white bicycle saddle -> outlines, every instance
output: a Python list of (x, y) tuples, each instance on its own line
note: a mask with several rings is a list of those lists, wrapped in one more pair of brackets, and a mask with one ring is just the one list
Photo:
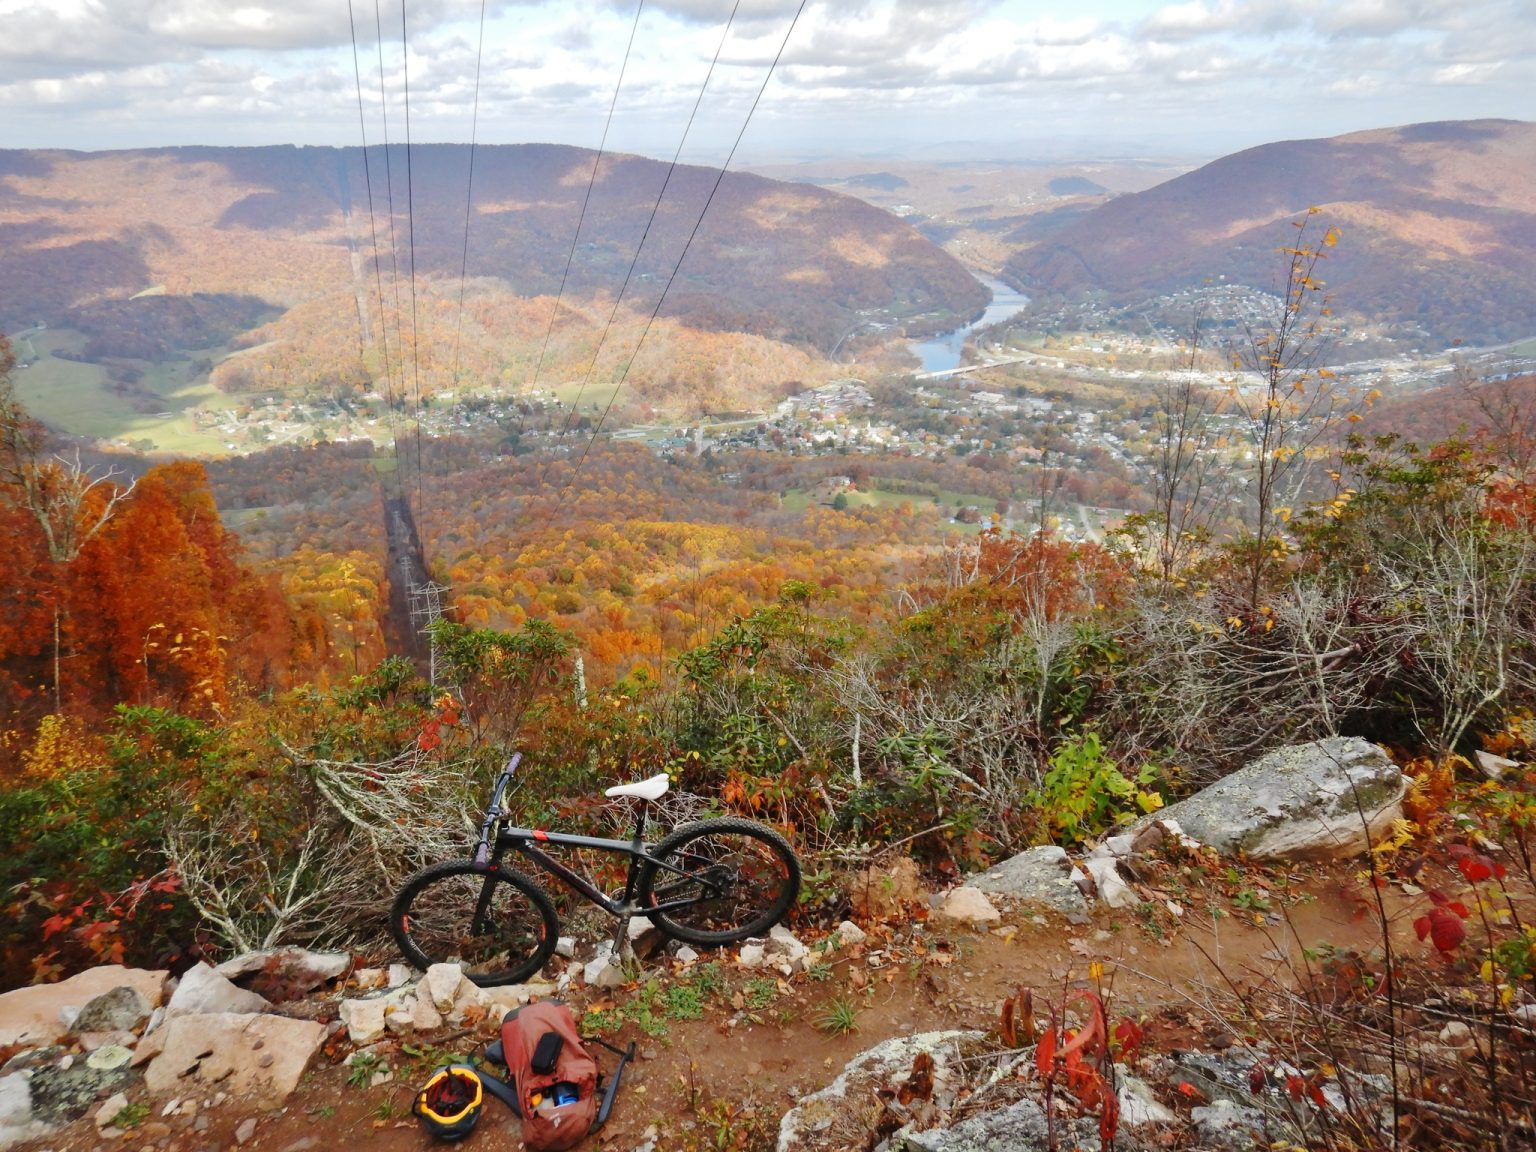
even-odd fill
[(634, 797), (649, 801), (658, 799), (669, 790), (670, 780), (666, 773), (662, 773), (643, 781), (611, 787), (605, 790), (605, 795), (609, 797)]

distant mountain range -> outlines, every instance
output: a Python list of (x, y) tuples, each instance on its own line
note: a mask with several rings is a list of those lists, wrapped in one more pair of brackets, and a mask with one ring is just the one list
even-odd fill
[[(554, 145), (483, 146), (474, 151), (473, 203), (469, 193), (470, 149), (456, 144), (369, 149), (367, 166), (361, 148), (183, 148), (98, 153), (0, 151), (0, 330), (72, 323), (78, 310), (152, 290), (174, 296), (223, 294), (253, 297), (285, 309), (337, 291), (373, 291), (375, 254), (386, 297), (410, 277), (491, 279), (515, 296), (555, 295), (562, 285), (575, 300), (617, 293), (668, 172), (666, 164), (632, 156), (604, 156), (586, 202), (595, 153)], [(985, 305), (986, 292), (963, 267), (904, 222), (861, 201), (825, 190), (729, 172), (699, 229), (661, 313), (700, 328), (753, 333), (827, 349), (852, 326), (876, 312), (893, 319), (969, 317)], [(648, 315), (683, 250), (715, 183), (715, 170), (683, 165), (672, 174), (625, 298), (633, 309)], [(570, 245), (585, 203), (585, 216), (574, 257)]]
[(1005, 274), (1032, 294), (1072, 298), (1096, 289), (1121, 304), (1216, 278), (1273, 290), (1283, 270), (1275, 249), (1292, 241), (1288, 223), (1314, 205), (1323, 209), (1319, 223), (1339, 226), (1344, 236), (1320, 271), (1340, 310), (1385, 325), (1397, 336), (1445, 345), (1459, 340), (1474, 345), (1536, 335), (1536, 124), (1503, 119), (1421, 124), (1323, 139), (1277, 142), (1230, 155), (1145, 191), (1124, 195), (1064, 219), (1053, 214), (1026, 225), (1013, 239), (1025, 246), (1008, 261)]

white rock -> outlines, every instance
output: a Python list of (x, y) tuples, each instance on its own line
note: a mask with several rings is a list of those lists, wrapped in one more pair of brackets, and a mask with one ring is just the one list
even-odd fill
[(266, 999), (255, 993), (238, 987), (203, 961), (184, 973), (167, 1005), (167, 1018), (172, 1019), (184, 1016), (211, 1014), (252, 1014), (266, 1012), (272, 1006)]
[(363, 968), (355, 971), (352, 978), (356, 987), (365, 990), (384, 987), (387, 982), (387, 974), (384, 969), (374, 968)]
[(1178, 1116), (1158, 1101), (1151, 1087), (1139, 1078), (1126, 1074), (1121, 1066), (1117, 1066), (1117, 1095), (1120, 1108), (1120, 1123), (1129, 1129), (1154, 1124), (1172, 1124), (1178, 1122)]
[(740, 949), (738, 956), (738, 962), (741, 967), (751, 969), (762, 966), (765, 961), (765, 945), (760, 942), (749, 942)]
[(389, 966), (387, 973), (387, 983), (390, 988), (396, 988), (412, 983), (415, 978), (415, 971), (409, 965), (394, 963)]
[(120, 1092), (113, 1095), (103, 1102), (96, 1110), (93, 1116), (95, 1126), (99, 1129), (108, 1127), (129, 1103), (126, 1094)]
[(397, 1035), (406, 1035), (416, 1031), (413, 1016), (416, 1005), (420, 1000), (416, 997), (409, 997), (402, 1002), (389, 1004), (385, 1010), (385, 1027), (391, 1033)]
[(460, 965), (448, 963), (430, 965), (418, 988), (418, 996), (425, 994), (440, 1013), (451, 1011), (466, 980)]
[(696, 962), (699, 958), (699, 953), (691, 947), (685, 944), (678, 947), (674, 955), (676, 960), (680, 963), (685, 964), (690, 964)]
[(1088, 905), (1083, 889), (1088, 886), (1088, 878), (1073, 865), (1063, 848), (1048, 845), (1027, 849), (984, 873), (967, 877), (967, 885), (985, 893), (1005, 896), (1029, 903), (1043, 904), (1065, 914), (1069, 920), (1086, 920)]
[(30, 1082), (25, 1073), (14, 1073), (0, 1078), (0, 1148), (8, 1148), (16, 1144), (46, 1135), (51, 1129), (33, 1116)]
[(1507, 772), (1519, 769), (1521, 765), (1516, 761), (1477, 749), (1475, 756), (1478, 767), (1488, 779), (1495, 781), (1501, 780)]
[(862, 943), (866, 940), (866, 933), (851, 921), (845, 920), (840, 924), (832, 935), (835, 939), (837, 946), (845, 948)]
[(419, 995), (415, 998), (411, 1011), (411, 1022), (413, 1029), (419, 1032), (430, 1032), (442, 1026), (443, 1016), (437, 1009), (429, 997)]
[(237, 1143), (242, 1145), (249, 1142), (254, 1136), (257, 1124), (256, 1118), (248, 1117), (240, 1122), (235, 1131), (235, 1138)]
[(356, 1044), (369, 1044), (383, 1036), (386, 1026), (386, 1011), (390, 1002), (383, 996), (359, 1000), (342, 1000), (339, 1009), (339, 1018), (347, 1028), (349, 1039)]
[(557, 939), (555, 951), (555, 955), (568, 959), (574, 957), (575, 951), (575, 938), (568, 936), (562, 936)]
[(1100, 899), (1111, 908), (1124, 909), (1139, 906), (1144, 900), (1120, 877), (1116, 857), (1090, 858), (1084, 861), (1084, 866), (1094, 880)]
[(939, 917), (974, 924), (999, 922), (1002, 916), (984, 893), (975, 887), (961, 886), (950, 891), (938, 912)]
[(489, 996), (486, 990), (481, 988), (470, 981), (465, 980), (447, 1017), (453, 1022), (462, 1022), (470, 1012), (484, 1013), (489, 1006)]
[(488, 1019), (499, 1025), (510, 1012), (528, 1003), (531, 998), (525, 985), (513, 985), (487, 989), (489, 1000), (486, 1014)]
[(584, 982), (590, 987), (605, 988), (621, 987), (626, 981), (622, 967), (614, 957), (611, 941), (605, 941), (599, 947), (593, 960), (584, 966), (583, 973)]

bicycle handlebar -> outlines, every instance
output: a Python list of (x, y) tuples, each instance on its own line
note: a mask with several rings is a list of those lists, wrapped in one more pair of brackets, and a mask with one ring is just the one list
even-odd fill
[(474, 858), (477, 863), (484, 864), (489, 858), (489, 845), (490, 837), (496, 823), (505, 814), (502, 805), (506, 791), (521, 761), (522, 754), (518, 752), (513, 754), (497, 778), (490, 804), (487, 809), (480, 831)]

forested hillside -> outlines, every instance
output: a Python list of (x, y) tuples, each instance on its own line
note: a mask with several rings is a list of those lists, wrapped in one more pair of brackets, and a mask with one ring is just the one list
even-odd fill
[(1272, 246), (1266, 238), (1274, 223), (1317, 205), (1326, 223), (1344, 228), (1350, 240), (1328, 267), (1328, 286), (1355, 322), (1365, 321), (1414, 342), (1418, 332), (1426, 345), (1483, 344), (1529, 336), (1536, 326), (1536, 125), (1518, 121), (1468, 121), (1362, 132), (1330, 139), (1284, 141), (1230, 155), (1146, 191), (1120, 196), (1060, 226), (1021, 236), (1029, 245), (1008, 261), (1008, 274), (1034, 292), (1071, 296), (1095, 289), (1122, 303), (1220, 279), (1273, 292)]
[[(962, 266), (901, 220), (849, 196), (738, 173), (679, 167), (631, 156), (597, 154), (553, 145), (484, 146), (474, 150), (474, 200), (466, 205), (470, 149), (430, 144), (406, 149), (190, 148), (101, 153), (0, 152), (0, 234), (5, 238), (0, 330), (49, 332), (47, 349), (109, 369), (186, 360), (191, 376), (231, 393), (351, 395), (376, 387), (391, 397), (421, 398), (471, 385), (481, 391), (629, 375), (635, 405), (694, 412), (759, 404), (787, 381), (825, 378), (821, 355), (871, 319), (938, 330), (979, 313), (987, 293)], [(639, 360), (630, 366), (644, 324), (659, 307), (659, 321)]]

